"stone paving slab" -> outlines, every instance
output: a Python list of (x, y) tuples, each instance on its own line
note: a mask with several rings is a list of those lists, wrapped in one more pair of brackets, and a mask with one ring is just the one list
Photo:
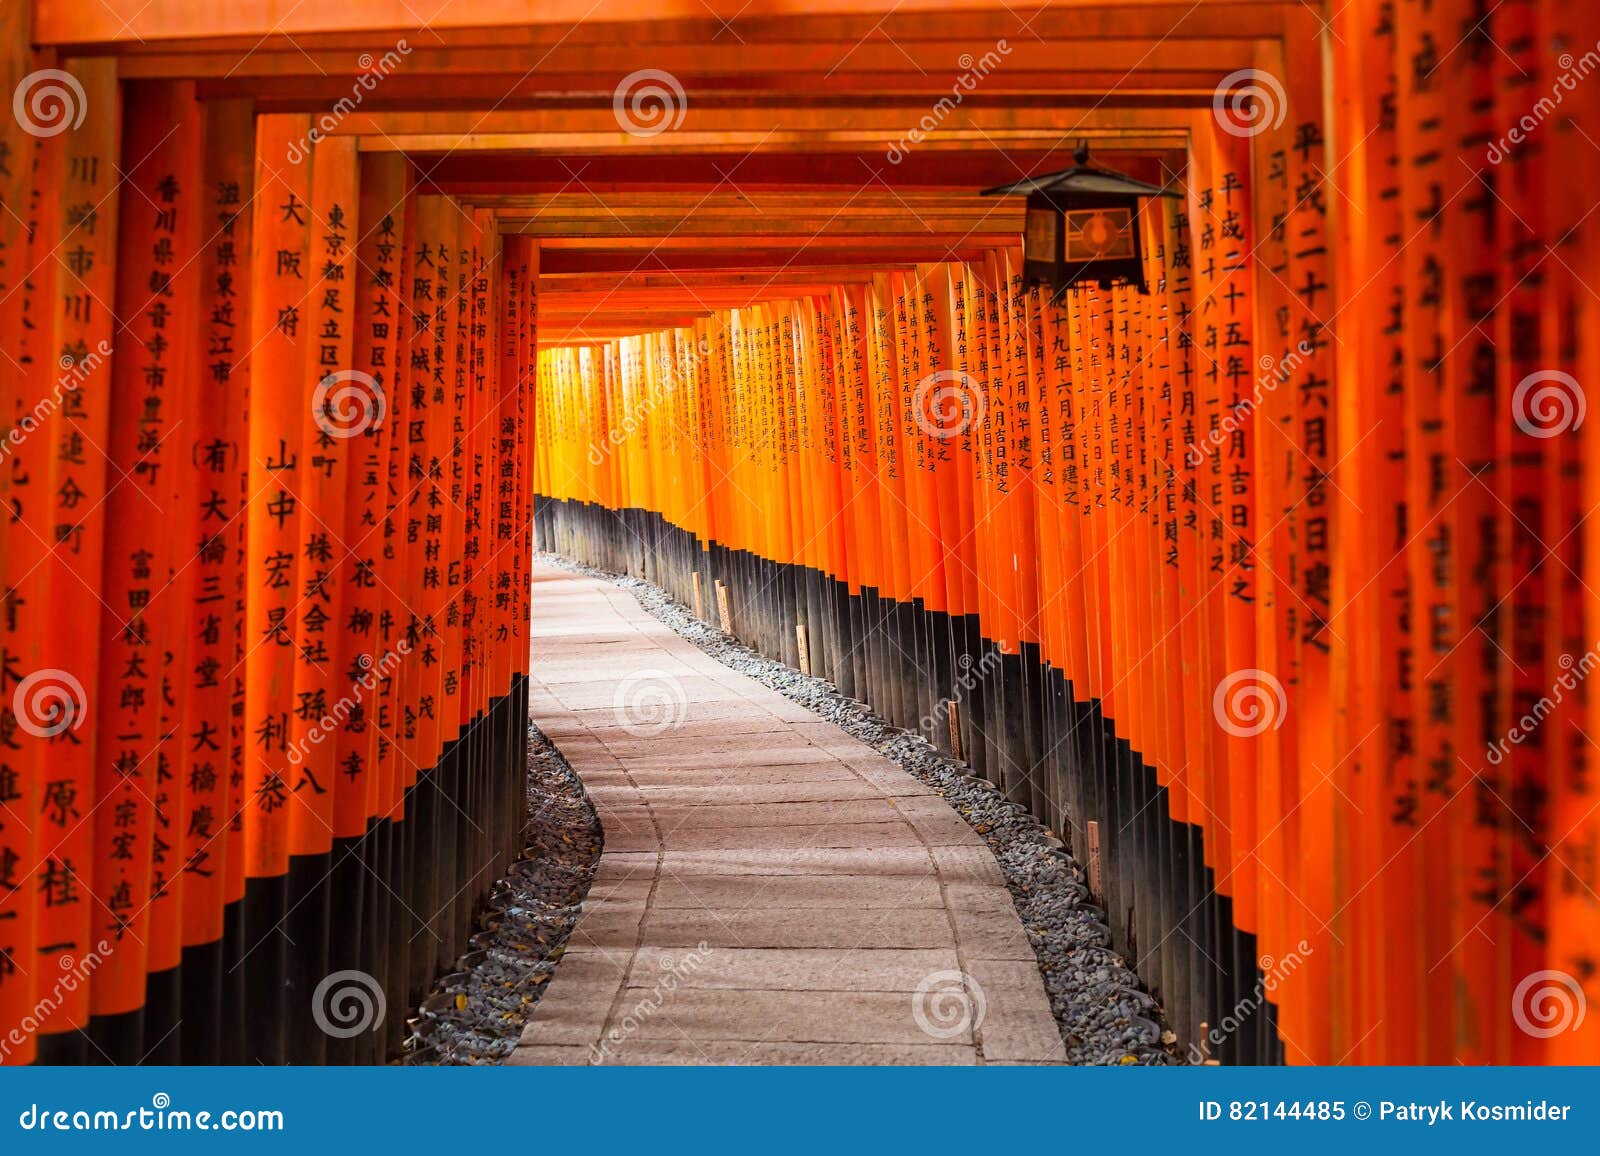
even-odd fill
[(665, 782), (657, 786), (643, 786), (642, 794), (651, 806), (663, 805), (710, 806), (745, 804), (769, 804), (850, 800), (882, 799), (881, 791), (856, 778), (781, 783), (765, 782), (751, 783), (741, 782), (688, 786)]
[(530, 713), (588, 786), (606, 835), (604, 853), (572, 940), (510, 1063), (517, 1064), (894, 1064), (1061, 1063), (1065, 1056), (1027, 940), (993, 857), (974, 833), (930, 790), (863, 744), (770, 689), (714, 661), (647, 614), (626, 590), (536, 565)]
[[(692, 875), (843, 875), (881, 877), (906, 875), (930, 882), (930, 853), (924, 848), (868, 849), (804, 848), (780, 852), (749, 849), (714, 851), (666, 851), (659, 856), (662, 869), (669, 877)], [(1001, 881), (998, 866), (985, 848), (974, 849), (988, 857), (997, 881)], [(942, 876), (944, 868), (935, 868)]]
[[(643, 938), (648, 944), (671, 948), (696, 947), (702, 942), (712, 947), (730, 948), (849, 949), (863, 942), (900, 950), (955, 949), (957, 939), (943, 908), (813, 909), (807, 912), (788, 907), (761, 906), (732, 911), (690, 908), (654, 909), (643, 919)], [(623, 934), (638, 934), (640, 924), (634, 920), (622, 929)], [(615, 948), (622, 944), (616, 940), (603, 946)]]
[(784, 907), (795, 909), (854, 909), (919, 907), (944, 908), (945, 900), (937, 879), (931, 875), (823, 875), (793, 874), (765, 876), (745, 874), (723, 875), (670, 875), (662, 879), (653, 898), (654, 907), (724, 910), (739, 910), (749, 906)]
[[(752, 1035), (750, 1042), (920, 1044), (956, 1042), (976, 1058), (976, 1048), (968, 1031), (952, 1042), (932, 1038), (911, 1014), (910, 992), (819, 992), (799, 990), (757, 990), (680, 989), (659, 997), (653, 988), (627, 988), (619, 994), (620, 1012), (612, 1024), (625, 1037), (665, 1040), (726, 1040), (734, 1031)], [(659, 1004), (653, 1012), (645, 1013), (653, 1002)]]
[[(915, 1044), (759, 1042), (681, 1039), (674, 1042), (634, 1037), (623, 1039), (606, 1050), (603, 1063), (635, 1065), (720, 1066), (776, 1065), (921, 1066), (972, 1066), (976, 1061), (972, 1049), (961, 1045)], [(550, 1065), (578, 1065), (590, 1063), (590, 1049), (575, 1046), (537, 1045), (519, 1049), (520, 1062)]]

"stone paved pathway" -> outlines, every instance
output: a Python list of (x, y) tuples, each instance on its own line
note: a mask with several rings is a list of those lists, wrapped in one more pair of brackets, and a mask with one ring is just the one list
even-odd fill
[(598, 810), (606, 841), (598, 873), (566, 952), (510, 1063), (515, 1064), (1061, 1063), (1065, 1055), (1030, 947), (991, 853), (944, 801), (868, 747), (770, 689), (718, 663), (646, 613), (627, 592), (604, 582), (535, 567), (531, 715), (579, 773)]

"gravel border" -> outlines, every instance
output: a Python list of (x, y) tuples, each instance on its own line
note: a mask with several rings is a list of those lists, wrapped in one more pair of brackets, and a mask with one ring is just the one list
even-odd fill
[(830, 684), (760, 655), (702, 620), (660, 588), (633, 577), (595, 569), (557, 555), (536, 552), (536, 561), (565, 571), (607, 581), (632, 593), (645, 611), (716, 660), (778, 692), (886, 756), (945, 799), (993, 851), (1034, 951), (1070, 1063), (1084, 1065), (1181, 1064), (1155, 1000), (1113, 946), (1103, 911), (1090, 902), (1085, 873), (1056, 838), (1025, 809), (1006, 800), (994, 786), (975, 776), (967, 765), (944, 756), (921, 736), (897, 727), (873, 714), (866, 705), (842, 695)]
[(513, 1053), (525, 1025), (554, 974), (594, 876), (603, 843), (601, 825), (582, 782), (553, 743), (530, 721), (524, 853), (494, 885), (469, 951), (457, 961), (455, 971), (439, 979), (411, 1021), (400, 1062), (410, 1065), (443, 1066), (501, 1064)]

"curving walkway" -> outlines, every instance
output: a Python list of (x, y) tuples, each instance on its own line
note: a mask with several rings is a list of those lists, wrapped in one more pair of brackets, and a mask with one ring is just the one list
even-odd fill
[(603, 822), (606, 849), (568, 950), (511, 1060), (512, 1064), (1060, 1063), (1065, 1057), (1033, 954), (991, 853), (945, 802), (868, 747), (768, 688), (718, 663), (646, 613), (629, 593), (608, 583), (536, 566), (534, 576), (531, 715), (581, 775)]

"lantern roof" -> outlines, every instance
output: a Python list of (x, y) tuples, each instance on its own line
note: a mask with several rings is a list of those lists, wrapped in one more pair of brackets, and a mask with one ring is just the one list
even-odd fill
[(984, 190), (981, 195), (1009, 195), (1042, 193), (1059, 194), (1085, 194), (1101, 196), (1163, 196), (1177, 198), (1180, 194), (1170, 189), (1136, 180), (1118, 172), (1088, 165), (1089, 149), (1081, 144), (1074, 154), (1073, 167)]

